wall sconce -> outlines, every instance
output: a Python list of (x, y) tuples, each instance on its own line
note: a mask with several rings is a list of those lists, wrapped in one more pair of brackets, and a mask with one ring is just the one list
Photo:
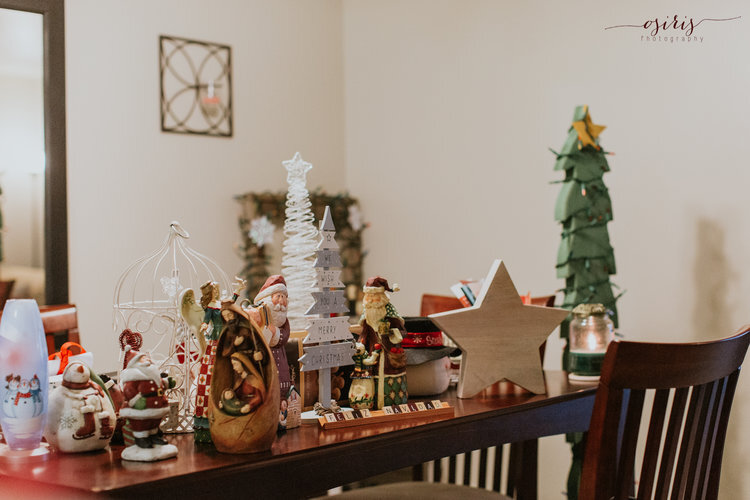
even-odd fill
[(224, 45), (163, 35), (159, 38), (160, 56), (161, 129), (165, 132), (183, 133), (227, 137), (231, 137), (233, 133), (231, 74), (231, 47)]

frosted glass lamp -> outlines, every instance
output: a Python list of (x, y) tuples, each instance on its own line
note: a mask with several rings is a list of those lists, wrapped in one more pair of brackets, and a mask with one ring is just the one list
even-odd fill
[(0, 392), (2, 399), (0, 410), (0, 422), (7, 445), (0, 446), (0, 456), (11, 457), (25, 457), (47, 453), (47, 446), (40, 446), (46, 416), (48, 392), (47, 351), (43, 326), (37, 302), (31, 298), (19, 300), (8, 300), (5, 305), (0, 322)]

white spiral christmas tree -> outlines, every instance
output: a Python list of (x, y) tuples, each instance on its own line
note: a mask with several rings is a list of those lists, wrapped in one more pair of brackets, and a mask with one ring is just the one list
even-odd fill
[(314, 269), (314, 261), (319, 235), (315, 225), (308, 191), (306, 187), (306, 175), (313, 165), (303, 160), (298, 151), (292, 159), (282, 162), (287, 171), (288, 190), (286, 204), (284, 231), (285, 239), (283, 246), (282, 272), (287, 284), (289, 303), (287, 314), (292, 330), (305, 330), (308, 321), (305, 317), (306, 312), (313, 305), (314, 300), (311, 292), (316, 280), (316, 273)]

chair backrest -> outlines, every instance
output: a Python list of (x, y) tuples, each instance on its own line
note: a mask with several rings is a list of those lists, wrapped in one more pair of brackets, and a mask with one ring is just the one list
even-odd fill
[(77, 309), (75, 305), (69, 304), (64, 304), (60, 305), (45, 305), (39, 307), (46, 338), (48, 350), (50, 354), (55, 353), (55, 334), (66, 332), (68, 336), (62, 340), (80, 343), (77, 316)]
[[(450, 296), (427, 294), (423, 294), (420, 306), (420, 316), (426, 316), (435, 313), (464, 308), (463, 304), (456, 297)], [(547, 295), (545, 296), (531, 297), (530, 300), (531, 305), (554, 307), (555, 295)]]
[[(637, 498), (717, 498), (722, 456), (727, 424), (740, 368), (750, 341), (750, 328), (744, 327), (738, 334), (729, 338), (710, 342), (675, 344), (616, 341), (611, 343), (606, 353), (589, 430), (579, 496), (580, 500), (627, 499), (632, 495), (636, 477), (638, 486)], [(635, 461), (639, 430), (642, 418), (648, 421), (643, 460), (639, 476), (635, 475)], [(651, 412), (643, 411), (646, 391), (654, 391)]]
[(427, 294), (423, 294), (422, 297), (420, 307), (420, 316), (427, 316), (435, 313), (458, 309), (460, 309), (464, 307), (456, 297), (450, 296)]

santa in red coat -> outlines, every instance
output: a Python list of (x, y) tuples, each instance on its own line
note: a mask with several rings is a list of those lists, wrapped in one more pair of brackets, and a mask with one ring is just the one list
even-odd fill
[(266, 281), (254, 299), (256, 305), (247, 311), (254, 321), (261, 326), (264, 337), (271, 350), (278, 372), (280, 384), (280, 393), (284, 400), (289, 392), (292, 382), (285, 347), (290, 337), (290, 324), (287, 318), (288, 300), (288, 292), (285, 279), (280, 275), (272, 275)]
[(120, 383), (124, 397), (124, 404), (120, 411), (120, 416), (127, 420), (126, 426), (132, 433), (134, 444), (142, 448), (151, 448), (155, 445), (164, 445), (168, 443), (162, 437), (159, 427), (161, 421), (169, 412), (168, 400), (165, 393), (170, 387), (170, 383), (167, 378), (162, 376), (157, 366), (153, 364), (148, 354), (136, 351), (127, 346), (125, 350), (124, 368), (120, 375)]

